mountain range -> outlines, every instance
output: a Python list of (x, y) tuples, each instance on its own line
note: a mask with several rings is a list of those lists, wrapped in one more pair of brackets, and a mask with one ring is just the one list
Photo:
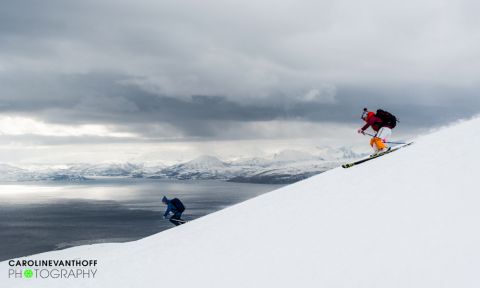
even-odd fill
[(265, 158), (258, 157), (250, 158), (242, 158), (229, 161), (223, 161), (216, 157), (208, 155), (204, 155), (189, 161), (167, 166), (162, 164), (149, 165), (141, 163), (113, 163), (91, 164), (76, 164), (57, 166), (34, 166), (23, 168), (5, 164), (0, 164), (0, 181), (79, 181), (92, 180), (99, 177), (121, 177), (159, 179), (192, 180), (222, 180), (235, 182), (281, 184), (292, 183), (323, 172), (337, 166), (344, 161), (365, 156), (347, 148), (334, 149), (330, 148), (317, 148), (316, 154), (295, 150), (284, 150)]

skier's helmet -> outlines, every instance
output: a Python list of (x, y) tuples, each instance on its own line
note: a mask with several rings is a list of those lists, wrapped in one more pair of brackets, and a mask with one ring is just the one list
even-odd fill
[(362, 120), (366, 121), (370, 118), (376, 114), (373, 112), (368, 111), (368, 109), (366, 108), (364, 108), (363, 111), (361, 118)]

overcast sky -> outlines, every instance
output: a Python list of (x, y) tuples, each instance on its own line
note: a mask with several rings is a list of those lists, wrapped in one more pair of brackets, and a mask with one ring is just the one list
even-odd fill
[(459, 119), (471, 117), (480, 111), (479, 83), (480, 67), (480, 1), (343, 1), (339, 0), (245, 1), (212, 0), (202, 1), (167, 0), (105, 1), (41, 1), (7, 0), (1, 2), (0, 17), (0, 163), (55, 163), (107, 161), (178, 161), (209, 153), (225, 158), (259, 156), (285, 149), (313, 150), (318, 145), (367, 147), (368, 139), (355, 133), (362, 124), (359, 118), (363, 107), (388, 109), (402, 120), (394, 132), (397, 140), (408, 138)]

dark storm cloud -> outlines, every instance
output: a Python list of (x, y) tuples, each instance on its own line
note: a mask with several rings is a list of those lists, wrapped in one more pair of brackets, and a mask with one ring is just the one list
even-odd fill
[[(369, 5), (346, 1), (271, 1), (228, 3), (224, 1), (61, 1), (20, 1), (3, 2), (0, 11), (0, 113), (8, 115), (25, 115), (52, 123), (73, 124), (103, 123), (121, 131), (133, 132), (151, 139), (158, 137), (197, 137), (220, 138), (225, 130), (235, 131), (241, 124), (279, 120), (290, 121), (333, 122), (358, 126), (362, 107), (386, 109), (396, 114), (405, 128), (438, 126), (459, 118), (468, 117), (480, 112), (479, 87), (479, 40), (472, 36), (479, 23), (475, 12), (478, 4), (462, 1), (457, 4), (439, 4), (435, 1), (426, 1), (414, 6), (370, 1)], [(238, 138), (251, 137), (253, 131), (239, 130)]]
[[(386, 88), (350, 87), (338, 88), (335, 103), (325, 103), (300, 101), (287, 95), (277, 95), (243, 103), (221, 96), (196, 95), (189, 97), (169, 97), (148, 92), (135, 85), (123, 83), (126, 76), (96, 73), (94, 74), (64, 75), (16, 75), (0, 76), (0, 110), (4, 113), (14, 113), (36, 117), (52, 123), (69, 124), (85, 124), (100, 123), (117, 127), (123, 131), (127, 131), (148, 137), (166, 137), (172, 130), (157, 129), (156, 125), (167, 125), (184, 137), (221, 137), (224, 129), (235, 129), (235, 124), (262, 121), (283, 120), (287, 121), (332, 122), (358, 124), (361, 108), (367, 107), (373, 110), (379, 108), (387, 109), (398, 115), (404, 128), (437, 126), (459, 118), (474, 115), (480, 108), (480, 101), (467, 101), (476, 98), (471, 90), (448, 89), (444, 87), (424, 89), (418, 87), (390, 89)], [(436, 102), (421, 103), (415, 98), (423, 98), (433, 94)], [(238, 137), (250, 138), (247, 134)], [(101, 142), (105, 139), (95, 139)]]
[[(67, 145), (73, 143), (77, 145), (91, 145), (92, 143), (99, 144), (111, 144), (118, 143), (118, 144), (146, 142), (146, 141), (142, 139), (138, 139), (130, 137), (111, 137), (89, 136), (46, 136), (30, 134), (24, 134), (22, 135), (0, 135), (0, 144), (5, 145), (11, 144), (12, 142), (17, 143), (22, 143), (25, 145), (35, 146), (44, 145)], [(168, 141), (168, 139), (164, 139), (161, 141)]]
[[(121, 84), (123, 78), (117, 75), (94, 74), (92, 75), (13, 75), (7, 78), (0, 77), (0, 97), (1, 101), (0, 110), (5, 113), (14, 113), (37, 117), (52, 123), (69, 124), (81, 124), (100, 123), (121, 126), (128, 131), (129, 127), (137, 133), (147, 135), (156, 133), (154, 126), (158, 124), (168, 124), (178, 129), (187, 136), (211, 136), (217, 124), (221, 127), (229, 122), (264, 121), (294, 117), (299, 117), (298, 112), (293, 115), (289, 115), (289, 108), (281, 103), (263, 100), (261, 104), (241, 104), (220, 96), (196, 96), (177, 98), (153, 94), (145, 91), (136, 86)], [(24, 86), (20, 81), (24, 81), (29, 84)]]

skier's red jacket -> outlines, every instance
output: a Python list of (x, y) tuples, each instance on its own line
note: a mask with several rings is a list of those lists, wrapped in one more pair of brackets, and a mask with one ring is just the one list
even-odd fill
[(374, 131), (378, 131), (382, 126), (383, 120), (376, 116), (377, 115), (373, 115), (369, 117), (368, 117), (366, 121), (366, 123), (361, 129), (363, 132), (371, 126)]

